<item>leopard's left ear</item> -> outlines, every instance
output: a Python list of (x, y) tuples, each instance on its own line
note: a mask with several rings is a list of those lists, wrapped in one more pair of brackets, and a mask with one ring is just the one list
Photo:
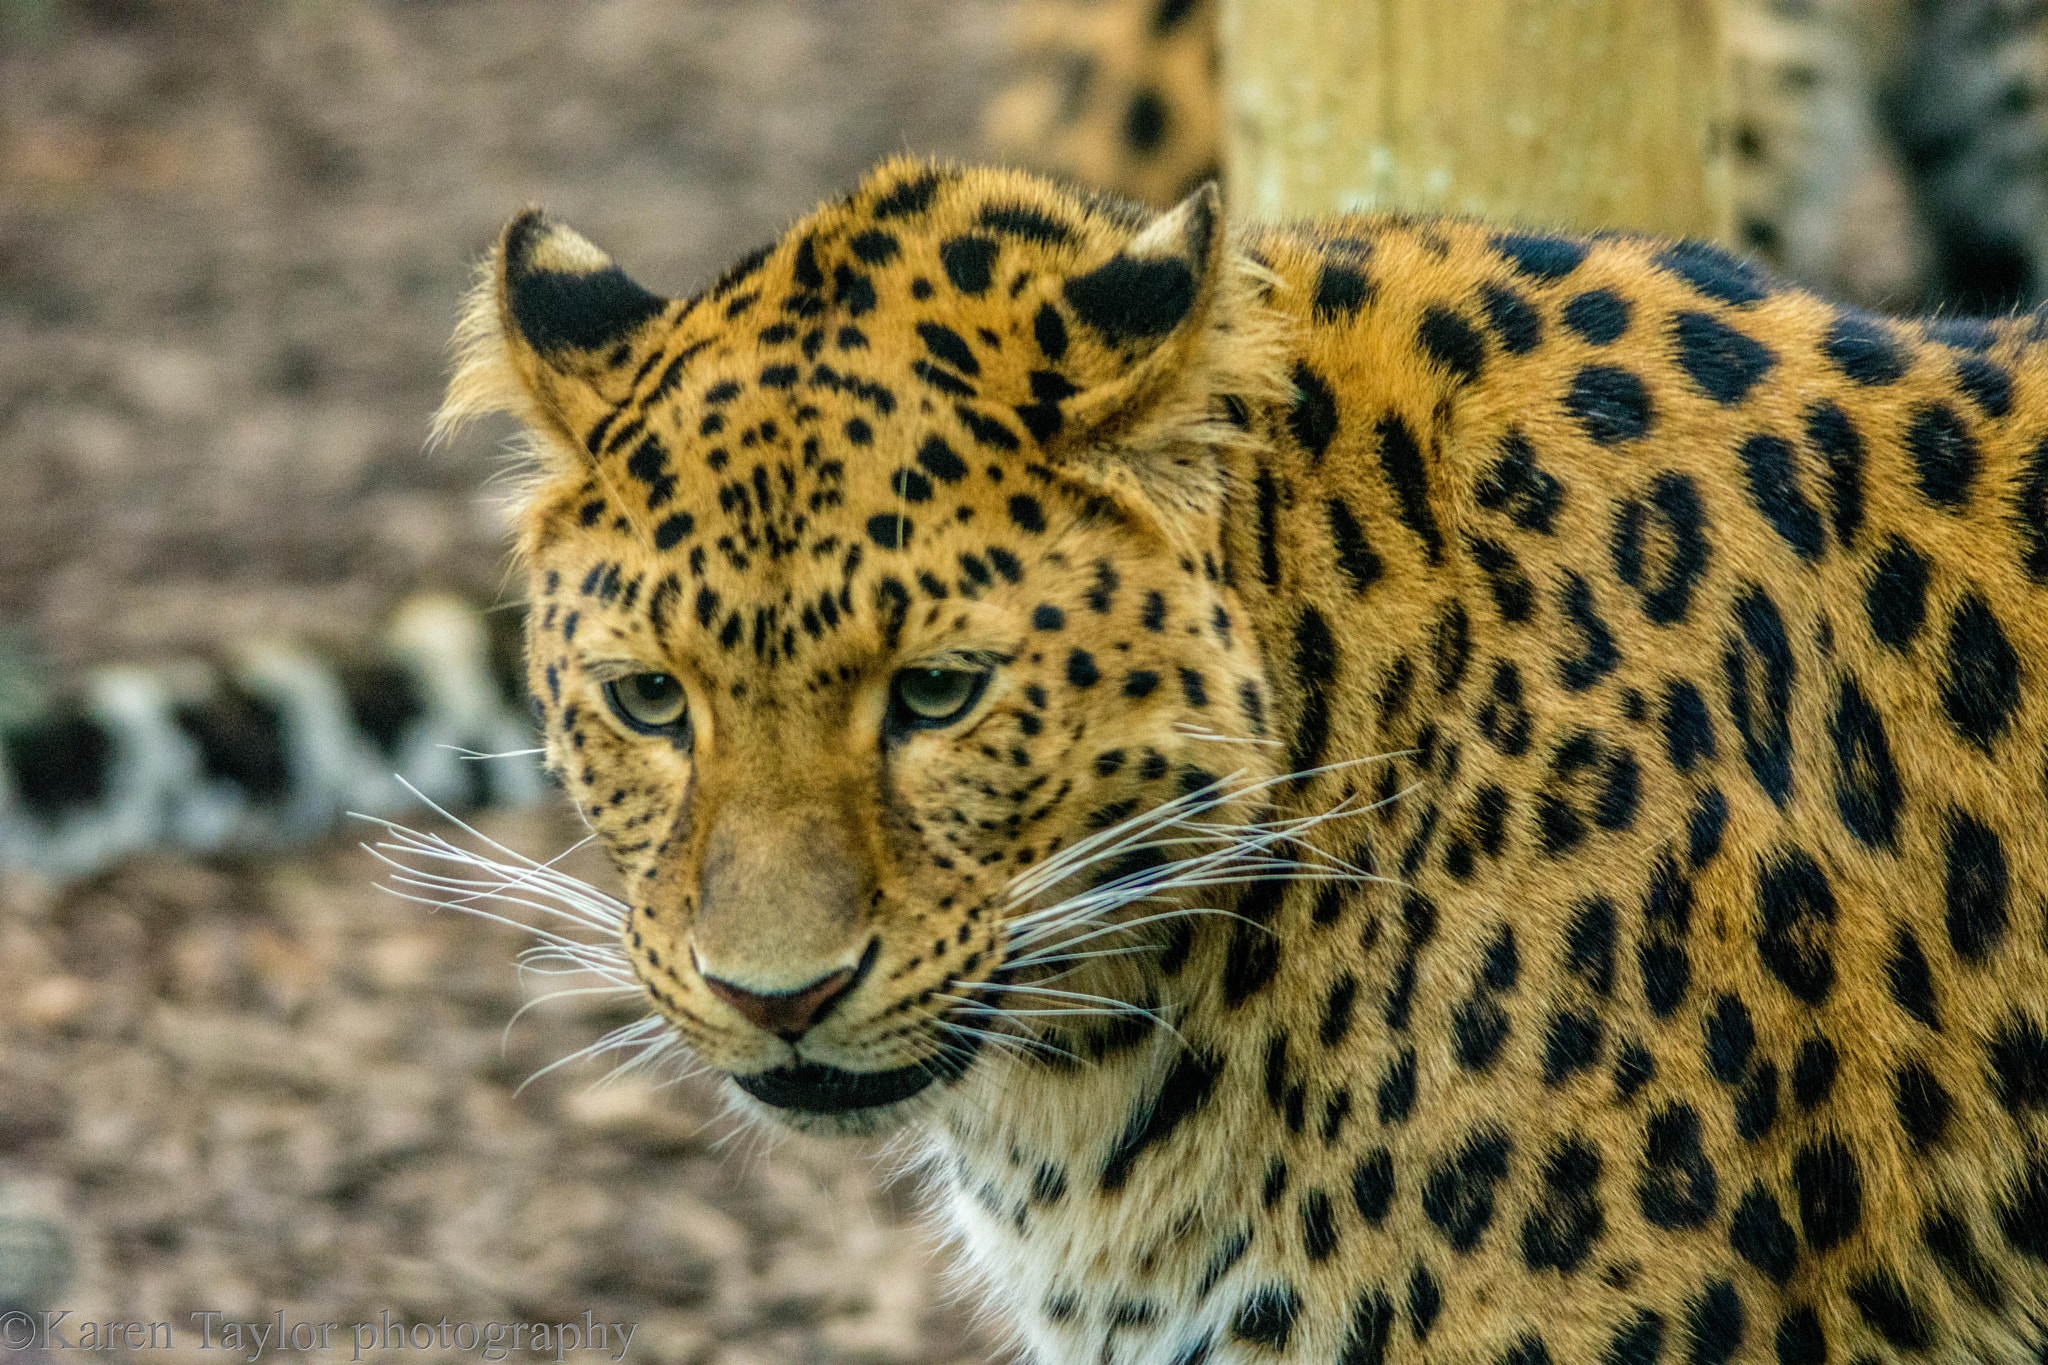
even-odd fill
[(668, 307), (669, 301), (633, 282), (608, 255), (571, 228), (553, 223), (537, 208), (520, 213), (504, 229), (472, 292), (455, 336), (456, 368), (434, 428), (436, 437), (474, 416), (493, 411), (510, 411), (547, 444), (547, 437), (581, 450), (584, 435), (617, 401), (604, 395), (607, 377), (620, 372), (636, 335)]
[(1228, 252), (1219, 192), (1207, 183), (1142, 229), (1109, 260), (1061, 282), (1075, 354), (1064, 368), (1079, 381), (1078, 390), (1058, 400), (1058, 421), (1032, 425), (1057, 428), (1043, 441), (1054, 463), (1107, 482), (1133, 482), (1150, 498), (1178, 510), (1212, 505), (1221, 487), (1216, 448), (1245, 438), (1224, 416), (1223, 396), (1261, 397), (1285, 383), (1264, 373), (1277, 352), (1248, 271), (1254, 269)]

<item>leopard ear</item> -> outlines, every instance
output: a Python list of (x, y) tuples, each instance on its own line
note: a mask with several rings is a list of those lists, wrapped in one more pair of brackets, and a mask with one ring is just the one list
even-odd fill
[(1266, 343), (1264, 311), (1256, 302), (1252, 267), (1227, 251), (1219, 193), (1213, 183), (1204, 185), (1141, 230), (1108, 261), (1062, 282), (1060, 293), (1074, 322), (1075, 354), (1066, 368), (1080, 381), (1076, 391), (1059, 399), (1055, 436), (1045, 442), (1054, 460), (1109, 482), (1135, 482), (1147, 496), (1177, 508), (1211, 504), (1221, 488), (1215, 449), (1243, 439), (1218, 407), (1222, 395), (1259, 396), (1285, 383), (1262, 373), (1279, 349)]
[(605, 253), (571, 228), (551, 222), (540, 209), (528, 209), (510, 221), (481, 272), (455, 336), (456, 369), (434, 428), (438, 437), (475, 415), (510, 410), (538, 435), (558, 437), (580, 447), (580, 436), (613, 402), (601, 394), (606, 376), (622, 368), (620, 350), (670, 302), (632, 281)]

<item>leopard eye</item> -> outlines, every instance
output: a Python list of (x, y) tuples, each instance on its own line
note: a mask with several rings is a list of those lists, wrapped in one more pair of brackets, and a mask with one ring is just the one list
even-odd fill
[(680, 681), (673, 675), (660, 672), (644, 672), (629, 675), (605, 684), (605, 697), (612, 709), (629, 728), (648, 734), (673, 735), (681, 731), (687, 719), (687, 699)]
[(916, 668), (898, 671), (892, 680), (891, 699), (892, 718), (901, 728), (939, 728), (958, 720), (977, 700), (989, 676), (986, 671), (937, 668)]

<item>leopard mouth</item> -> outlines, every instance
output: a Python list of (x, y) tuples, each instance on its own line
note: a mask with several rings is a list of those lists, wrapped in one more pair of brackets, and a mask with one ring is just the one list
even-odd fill
[(912, 1098), (935, 1083), (948, 1084), (965, 1074), (979, 1050), (979, 1039), (971, 1036), (959, 1039), (946, 1052), (927, 1060), (887, 1070), (860, 1072), (808, 1061), (751, 1074), (732, 1074), (731, 1079), (750, 1096), (769, 1106), (806, 1114), (835, 1115), (890, 1106)]

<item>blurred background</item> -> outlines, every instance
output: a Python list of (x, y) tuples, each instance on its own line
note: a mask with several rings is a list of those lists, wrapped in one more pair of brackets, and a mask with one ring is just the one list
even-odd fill
[[(402, 0), (0, 0), (0, 614), (56, 668), (170, 657), (257, 633), (363, 634), (400, 595), (428, 585), (494, 602), (503, 584), (503, 523), (489, 489), (501, 427), (422, 449), (445, 373), (445, 343), (474, 262), (512, 210), (540, 201), (613, 251), (650, 287), (688, 293), (892, 151), (972, 155), (1001, 22), (988, 0), (717, 0), (713, 3)], [(914, 1194), (863, 1152), (735, 1138), (706, 1089), (633, 1082), (593, 1092), (591, 1065), (517, 1084), (630, 1016), (566, 1002), (505, 1026), (525, 998), (512, 966), (522, 934), (378, 893), (376, 866), (345, 839), (300, 859), (139, 858), (79, 885), (0, 875), (0, 1303), (73, 1309), (78, 1317), (173, 1321), (180, 1350), (136, 1358), (202, 1360), (190, 1312), (344, 1322), (370, 1317), (639, 1322), (633, 1361), (934, 1363), (989, 1354), (940, 1288), (932, 1243), (911, 1225)], [(491, 833), (544, 857), (574, 841), (568, 822), (534, 816), (485, 822)]]
[[(504, 517), (491, 487), (504, 425), (422, 449), (445, 371), (445, 342), (474, 261), (512, 210), (543, 202), (662, 292), (688, 293), (889, 152), (1038, 160), (1158, 202), (1216, 168), (1215, 14), (1199, 0), (0, 0), (0, 703), (11, 661), (34, 653), (58, 676), (111, 661), (154, 662), (264, 636), (361, 637), (404, 595), (429, 587), (502, 602)], [(707, 1086), (641, 1077), (598, 1089), (589, 1063), (526, 1079), (639, 1012), (571, 998), (520, 1017), (519, 931), (380, 894), (377, 865), (345, 836), (289, 855), (198, 858), (149, 853), (73, 881), (0, 868), (0, 1308), (68, 1309), (81, 1319), (172, 1322), (178, 1347), (135, 1358), (205, 1361), (192, 1313), (313, 1322), (369, 1319), (635, 1322), (631, 1359), (713, 1365), (824, 1361), (907, 1365), (1001, 1358), (946, 1286), (946, 1255), (916, 1224), (916, 1189), (884, 1155), (736, 1133)], [(1729, 112), (1715, 134), (1735, 185), (1729, 237), (1808, 283), (1873, 306), (1981, 310), (2033, 300), (2048, 235), (2043, 7), (1985, 0), (1726, 0)], [(545, 812), (477, 815), (484, 832), (542, 858), (575, 841), (569, 822)]]

